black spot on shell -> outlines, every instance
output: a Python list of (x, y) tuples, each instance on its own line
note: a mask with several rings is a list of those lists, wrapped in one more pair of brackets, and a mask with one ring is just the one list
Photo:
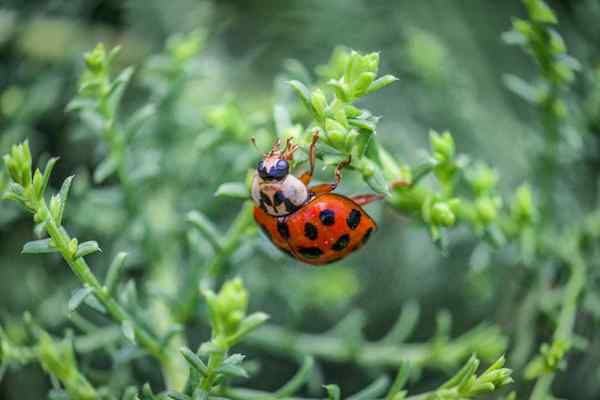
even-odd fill
[(272, 203), (271, 200), (268, 195), (261, 191), (260, 193), (261, 201), (265, 204), (270, 207), (272, 207)]
[(347, 234), (343, 234), (343, 235), (339, 237), (337, 241), (333, 244), (332, 249), (336, 251), (341, 251), (345, 249), (348, 245), (350, 241), (350, 236)]
[(349, 214), (346, 220), (348, 226), (351, 230), (355, 230), (358, 226), (360, 224), (361, 218), (361, 213), (358, 209), (353, 209)]
[(297, 250), (303, 256), (310, 259), (316, 259), (320, 257), (323, 253), (318, 247), (301, 247)]
[(365, 244), (368, 241), (373, 230), (373, 228), (369, 228), (365, 233), (361, 241), (363, 243), (361, 244)]
[(329, 226), (335, 224), (335, 215), (334, 211), (327, 209), (322, 211), (321, 211), (319, 215), (320, 220), (324, 225)]
[(305, 237), (311, 240), (316, 240), (318, 236), (318, 230), (317, 228), (314, 224), (307, 222), (304, 227), (304, 233)]
[(276, 191), (273, 197), (275, 207), (277, 207), (282, 204), (285, 200), (285, 197), (281, 191)]
[(284, 201), (286, 209), (289, 212), (287, 213), (292, 213), (298, 210), (300, 208), (295, 205), (287, 198), (286, 197)]
[(277, 225), (277, 229), (281, 236), (285, 239), (289, 239), (290, 235), (288, 226), (286, 222), (284, 221), (278, 221)]

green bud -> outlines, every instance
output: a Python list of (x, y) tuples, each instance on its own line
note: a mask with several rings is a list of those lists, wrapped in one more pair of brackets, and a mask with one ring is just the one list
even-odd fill
[(179, 62), (185, 62), (189, 60), (197, 54), (201, 48), (203, 43), (203, 35), (198, 32), (193, 32), (186, 35), (175, 35), (169, 38), (167, 42), (167, 47), (173, 58)]
[(436, 225), (445, 226), (451, 226), (455, 223), (456, 219), (455, 215), (452, 211), (448, 203), (444, 202), (438, 202), (433, 205), (431, 209), (431, 222)]
[(537, 215), (537, 211), (535, 207), (532, 193), (528, 185), (521, 185), (517, 190), (511, 206), (511, 212), (514, 218), (524, 223), (530, 223), (535, 220)]
[(430, 133), (430, 139), (431, 147), (434, 157), (440, 162), (447, 162), (453, 159), (455, 152), (455, 146), (454, 141), (450, 133), (447, 131), (441, 134), (441, 135), (436, 132), (432, 130)]
[(311, 97), (311, 103), (313, 110), (318, 117), (319, 118), (323, 118), (325, 114), (325, 110), (327, 106), (327, 101), (325, 96), (321, 90), (317, 88), (312, 92)]
[(474, 191), (478, 194), (483, 194), (488, 193), (494, 189), (498, 181), (498, 175), (496, 171), (485, 164), (480, 163), (475, 166), (475, 168), (467, 172), (467, 177)]
[(370, 72), (377, 74), (379, 67), (379, 53), (375, 52), (374, 52), (364, 56), (362, 59), (362, 63), (363, 71)]
[(492, 198), (485, 196), (487, 197), (481, 197), (476, 200), (475, 205), (478, 215), (480, 221), (485, 225), (487, 225), (494, 221), (497, 217), (499, 205), (498, 198)]
[(88, 69), (92, 72), (96, 74), (103, 72), (105, 68), (106, 56), (106, 51), (104, 46), (102, 43), (98, 43), (96, 47), (92, 51), (84, 53), (84, 60)]
[(235, 279), (225, 282), (217, 296), (216, 302), (219, 314), (223, 322), (224, 334), (229, 335), (235, 333), (246, 314), (248, 303), (248, 295), (241, 279), (236, 277)]
[(36, 169), (34, 174), (33, 181), (33, 187), (36, 199), (40, 199), (41, 198), (43, 194), (44, 184), (43, 176), (40, 170)]

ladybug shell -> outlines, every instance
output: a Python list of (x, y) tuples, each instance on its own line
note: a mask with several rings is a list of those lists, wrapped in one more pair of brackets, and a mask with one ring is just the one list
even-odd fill
[(377, 229), (376, 223), (359, 205), (349, 198), (338, 194), (329, 193), (317, 195), (295, 212), (286, 216), (278, 217), (270, 215), (260, 208), (255, 206), (254, 213), (255, 219), (263, 231), (276, 247), (291, 256), (305, 263), (316, 265), (325, 264), (337, 261), (356, 250), (365, 244), (373, 231)]

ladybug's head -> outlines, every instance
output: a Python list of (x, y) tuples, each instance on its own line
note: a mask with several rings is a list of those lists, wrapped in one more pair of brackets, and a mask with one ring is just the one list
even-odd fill
[(293, 158), (293, 154), (298, 147), (292, 143), (292, 139), (290, 138), (286, 141), (286, 146), (282, 149), (280, 149), (280, 143), (278, 139), (274, 144), (270, 152), (264, 155), (263, 159), (258, 162), (257, 169), (257, 173), (260, 177), (262, 179), (266, 181), (281, 181), (289, 174), (289, 163)]

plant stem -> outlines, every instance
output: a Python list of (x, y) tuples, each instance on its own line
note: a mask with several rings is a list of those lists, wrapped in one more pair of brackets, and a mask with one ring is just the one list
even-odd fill
[(253, 213), (254, 204), (249, 201), (244, 203), (241, 209), (236, 217), (221, 246), (202, 268), (195, 268), (190, 279), (191, 287), (188, 291), (187, 296), (182, 296), (183, 300), (178, 319), (180, 321), (185, 321), (189, 319), (196, 309), (200, 295), (197, 282), (201, 288), (206, 289), (213, 288), (217, 279), (223, 274), (223, 269), (226, 264), (228, 259), (239, 246), (246, 232), (253, 222)]
[[(577, 300), (585, 285), (586, 273), (586, 266), (585, 262), (579, 254), (572, 254), (570, 264), (571, 274), (565, 289), (563, 299), (563, 306), (560, 313), (557, 326), (554, 335), (554, 340), (564, 340), (569, 341), (573, 335), (573, 331), (575, 319), (577, 312)], [(554, 372), (540, 377), (537, 381), (530, 397), (531, 400), (543, 400), (548, 398), (550, 393), (550, 389), (556, 373)]]
[(165, 362), (166, 357), (158, 340), (135, 320), (123, 307), (116, 302), (108, 291), (100, 283), (87, 264), (83, 257), (76, 258), (71, 253), (69, 249), (69, 243), (71, 239), (66, 231), (56, 223), (44, 199), (41, 199), (39, 207), (43, 208), (48, 216), (47, 230), (56, 248), (61, 254), (73, 272), (83, 284), (86, 287), (92, 289), (93, 293), (106, 309), (109, 315), (116, 321), (120, 323), (127, 321), (132, 323), (136, 339), (149, 353), (158, 359), (161, 363)]
[(305, 334), (292, 332), (283, 328), (270, 324), (262, 327), (244, 339), (247, 344), (266, 349), (274, 353), (286, 356), (312, 355), (318, 358), (339, 362), (353, 362), (365, 366), (381, 366), (398, 367), (407, 362), (416, 366), (430, 365), (445, 368), (450, 365), (458, 363), (473, 353), (478, 335), (486, 336), (485, 326), (478, 327), (453, 340), (447, 342), (444, 346), (443, 355), (437, 354), (435, 343), (410, 343), (392, 344), (364, 341), (358, 346), (354, 346), (343, 338), (331, 336), (326, 334)]

